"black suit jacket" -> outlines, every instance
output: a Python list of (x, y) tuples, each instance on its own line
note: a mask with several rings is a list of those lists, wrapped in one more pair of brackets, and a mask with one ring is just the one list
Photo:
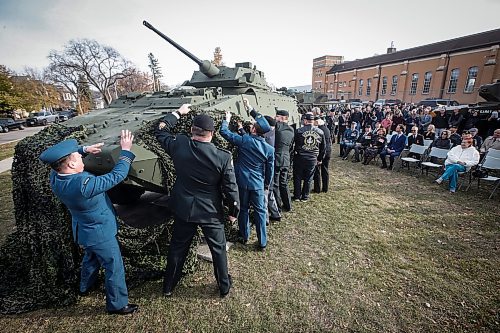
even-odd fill
[(290, 167), (290, 155), (293, 150), (294, 134), (294, 129), (289, 125), (285, 123), (281, 122), (277, 122), (275, 129), (275, 168), (286, 167)]
[(156, 129), (155, 133), (158, 140), (173, 161), (177, 177), (172, 190), (169, 206), (176, 216), (184, 221), (203, 224), (214, 223), (224, 223), (223, 214), (223, 197), (228, 205), (230, 215), (236, 217), (239, 211), (239, 198), (231, 154), (227, 151), (216, 147), (213, 143), (196, 141), (185, 135), (175, 135), (170, 132), (177, 122), (177, 116), (169, 114), (161, 120), (166, 123), (165, 130)]
[(414, 144), (419, 145), (424, 145), (424, 139), (423, 135), (419, 134), (416, 135), (416, 137), (415, 139), (411, 133), (407, 138), (407, 147), (410, 147)]

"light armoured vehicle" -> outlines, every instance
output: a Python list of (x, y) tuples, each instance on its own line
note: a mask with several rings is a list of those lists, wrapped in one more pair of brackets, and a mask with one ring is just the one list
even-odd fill
[[(193, 73), (191, 79), (182, 86), (168, 92), (140, 93), (131, 93), (112, 101), (107, 108), (92, 111), (88, 114), (76, 117), (64, 122), (65, 126), (76, 126), (83, 125), (87, 130), (87, 137), (82, 144), (87, 145), (101, 142), (105, 144), (102, 153), (95, 155), (87, 155), (84, 161), (86, 170), (96, 174), (102, 174), (110, 171), (117, 161), (120, 150), (118, 134), (120, 129), (129, 129), (135, 133), (145, 122), (162, 118), (166, 114), (175, 110), (187, 102), (202, 112), (208, 111), (219, 112), (230, 111), (246, 120), (251, 120), (243, 105), (243, 99), (248, 98), (250, 103), (261, 114), (274, 116), (277, 108), (287, 110), (290, 114), (289, 121), (290, 125), (298, 125), (300, 118), (295, 99), (272, 91), (265, 80), (264, 73), (258, 70), (249, 62), (236, 63), (235, 67), (217, 66), (206, 60), (202, 61), (144, 20), (143, 25), (155, 32), (199, 65), (199, 70)], [(162, 177), (158, 167), (157, 155), (147, 149), (138, 139), (132, 149), (136, 157), (132, 165), (127, 179), (115, 189), (112, 199), (115, 203), (116, 194), (130, 202), (139, 197), (145, 191), (169, 194), (162, 182)]]

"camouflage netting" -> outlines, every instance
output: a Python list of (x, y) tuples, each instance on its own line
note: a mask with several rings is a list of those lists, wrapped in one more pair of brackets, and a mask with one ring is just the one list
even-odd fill
[[(83, 252), (72, 239), (70, 214), (63, 204), (53, 195), (49, 183), (50, 168), (39, 161), (38, 157), (44, 149), (64, 139), (74, 138), (81, 142), (87, 138), (85, 127), (67, 127), (60, 125), (53, 125), (30, 137), (24, 139), (16, 146), (14, 162), (12, 167), (13, 197), (15, 209), (16, 231), (9, 236), (0, 250), (0, 313), (5, 314), (21, 313), (43, 307), (71, 305), (77, 301), (80, 265)], [(144, 281), (161, 277), (162, 271), (165, 267), (167, 250), (172, 230), (172, 219), (161, 224), (139, 229), (128, 226), (120, 222), (119, 237), (126, 270), (127, 283), (130, 288)], [(175, 180), (173, 164), (154, 138), (153, 127), (159, 121), (152, 121), (144, 124), (135, 136), (149, 149), (159, 156), (164, 184), (169, 190)], [(216, 122), (217, 131), (213, 141), (216, 145), (234, 152), (234, 148), (223, 139), (218, 132), (223, 115), (222, 111), (209, 113)], [(191, 248), (184, 269), (184, 273), (192, 273), (196, 268), (196, 248), (201, 237), (197, 236)], [(183, 116), (174, 129), (174, 133), (188, 133), (194, 116), (199, 111), (195, 111)], [(235, 240), (237, 233), (237, 227), (226, 221), (225, 229), (228, 240)], [(234, 117), (233, 124), (238, 118)]]

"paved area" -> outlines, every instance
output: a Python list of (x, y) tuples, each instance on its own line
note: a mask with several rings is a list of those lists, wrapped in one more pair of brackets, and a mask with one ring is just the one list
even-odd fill
[(0, 144), (8, 143), (14, 141), (20, 140), (24, 138), (25, 137), (30, 136), (38, 132), (44, 128), (44, 126), (39, 126), (35, 127), (27, 127), (23, 130), (12, 130), (7, 133), (0, 133)]
[(2, 173), (11, 169), (11, 166), (13, 161), (13, 157), (6, 159), (0, 161), (0, 173)]

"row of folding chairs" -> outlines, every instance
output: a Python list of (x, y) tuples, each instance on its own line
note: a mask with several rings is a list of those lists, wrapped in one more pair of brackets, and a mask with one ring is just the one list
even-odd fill
[[(472, 177), (466, 189), (468, 191), (474, 181), (477, 180), (477, 186), (479, 190), (481, 180), (482, 181), (489, 182), (493, 183), (493, 187), (489, 197), (490, 200), (500, 185), (500, 177), (498, 177), (500, 174), (500, 150), (489, 149), (477, 167), (488, 172), (488, 175), (485, 177), (480, 177), (474, 176), (474, 173), (471, 173)], [(496, 176), (491, 175), (490, 173), (493, 173), (496, 172)]]

